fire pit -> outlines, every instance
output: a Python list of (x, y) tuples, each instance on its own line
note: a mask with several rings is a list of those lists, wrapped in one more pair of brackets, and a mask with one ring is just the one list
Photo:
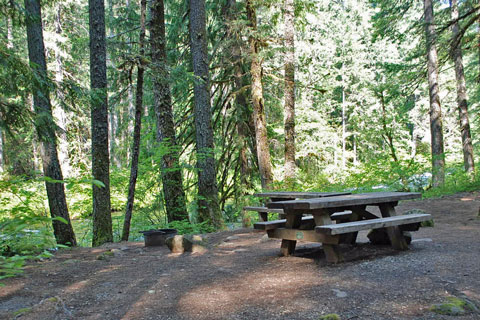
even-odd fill
[(145, 246), (161, 246), (165, 245), (165, 241), (168, 237), (177, 235), (177, 230), (175, 229), (151, 229), (153, 230), (140, 231), (144, 236)]

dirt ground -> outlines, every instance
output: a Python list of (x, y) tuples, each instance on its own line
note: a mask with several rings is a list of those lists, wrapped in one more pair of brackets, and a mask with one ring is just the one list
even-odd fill
[[(453, 317), (435, 314), (429, 310), (431, 306), (453, 296), (467, 298), (480, 306), (480, 221), (477, 217), (480, 205), (480, 192), (458, 194), (437, 199), (403, 202), (396, 208), (400, 213), (413, 208), (423, 209), (434, 216), (435, 228), (422, 228), (414, 234), (409, 251), (397, 252), (387, 246), (372, 246), (365, 235), (361, 233), (357, 247), (342, 248), (348, 261), (337, 265), (328, 265), (319, 244), (299, 243), (294, 257), (278, 257), (280, 240), (266, 240), (261, 232), (245, 229), (208, 234), (209, 250), (202, 254), (171, 254), (166, 247), (144, 247), (142, 243), (122, 243), (94, 249), (82, 248), (61, 251), (53, 258), (29, 265), (22, 276), (3, 281), (6, 286), (0, 288), (0, 319), (263, 319), (317, 319), (324, 314), (335, 313), (344, 319), (449, 319)], [(480, 313), (469, 312), (453, 319), (480, 319)], [(99, 261), (98, 256), (112, 248), (115, 255)]]

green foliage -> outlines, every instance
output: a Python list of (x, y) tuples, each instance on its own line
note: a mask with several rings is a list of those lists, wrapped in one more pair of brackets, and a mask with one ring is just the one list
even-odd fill
[(445, 183), (442, 187), (428, 189), (423, 195), (426, 198), (434, 197), (438, 197), (444, 195), (453, 194), (458, 192), (462, 192), (475, 191), (480, 189), (480, 177), (469, 174), (465, 172), (463, 168), (463, 164), (457, 164), (457, 165), (446, 168)]
[(430, 309), (431, 311), (442, 315), (457, 316), (465, 314), (467, 312), (477, 312), (479, 311), (475, 304), (467, 299), (463, 299), (456, 297), (448, 297), (445, 302), (441, 304), (437, 304), (433, 305)]
[(167, 224), (166, 227), (169, 228), (176, 229), (178, 230), (178, 234), (200, 234), (207, 233), (215, 231), (215, 228), (207, 221), (203, 221), (205, 222), (195, 224), (185, 220), (181, 221), (173, 221)]
[(339, 315), (334, 313), (329, 314), (325, 315), (319, 317), (319, 320), (339, 320), (341, 319)]
[(25, 261), (29, 259), (40, 259), (50, 257), (51, 253), (46, 249), (53, 249), (57, 248), (52, 231), (52, 219), (47, 216), (43, 203), (44, 198), (36, 192), (41, 184), (41, 180), (27, 180), (20, 178), (3, 178), (0, 182), (0, 279), (14, 276), (22, 272)]

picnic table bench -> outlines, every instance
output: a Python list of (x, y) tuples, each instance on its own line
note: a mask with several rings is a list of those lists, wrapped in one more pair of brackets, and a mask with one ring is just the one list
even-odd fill
[[(416, 199), (421, 197), (420, 193), (400, 192), (372, 192), (374, 193), (352, 194), (342, 195), (320, 198), (271, 202), (266, 205), (271, 209), (282, 209), (287, 218), (281, 220), (260, 222), (253, 225), (257, 229), (267, 230), (268, 237), (282, 239), (281, 250), (280, 254), (286, 256), (294, 253), (297, 240), (316, 242), (321, 242), (328, 262), (335, 263), (344, 261), (338, 245), (342, 242), (355, 243), (358, 231), (372, 229), (385, 228), (393, 248), (400, 250), (407, 250), (408, 246), (403, 234), (401, 227), (405, 230), (418, 230), (419, 224), (423, 221), (431, 220), (431, 214), (396, 215), (395, 207), (400, 200)], [(378, 217), (366, 210), (366, 206), (377, 206), (380, 210), (382, 217)], [(312, 217), (302, 217), (306, 214)], [(336, 223), (331, 222), (336, 219)]]
[[(282, 191), (277, 192), (271, 192), (257, 193), (253, 195), (257, 197), (269, 198), (270, 202), (283, 201), (299, 199), (319, 198), (350, 194), (349, 192), (302, 192)], [(278, 209), (266, 207), (258, 206), (245, 206), (243, 209), (246, 211), (254, 211), (258, 212), (261, 221), (268, 221), (268, 213), (278, 213), (280, 217), (284, 218), (283, 208)]]

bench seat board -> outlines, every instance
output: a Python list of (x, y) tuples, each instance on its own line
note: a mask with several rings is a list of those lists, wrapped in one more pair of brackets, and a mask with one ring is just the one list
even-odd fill
[[(262, 222), (258, 222), (254, 224), (254, 229), (263, 230), (270, 230), (278, 228), (285, 227), (286, 221), (286, 219), (281, 219), (277, 220), (267, 221)], [(306, 217), (302, 217), (302, 223), (313, 221), (313, 217), (312, 216), (308, 216)]]
[(284, 213), (283, 209), (273, 209), (265, 207), (245, 206), (247, 207), (242, 208), (246, 211), (266, 212), (275, 213)]
[(277, 229), (268, 230), (267, 233), (269, 238), (273, 238), (277, 239), (298, 241), (319, 242), (326, 244), (338, 244), (340, 238), (336, 235), (329, 235), (318, 233), (313, 230), (300, 230), (296, 229), (276, 228)]
[(351, 222), (319, 226), (315, 227), (316, 232), (328, 235), (335, 235), (353, 232), (356, 232), (362, 230), (375, 229), (402, 225), (422, 222), (423, 221), (431, 220), (431, 214), (412, 214), (410, 215), (404, 215), (373, 219)]

